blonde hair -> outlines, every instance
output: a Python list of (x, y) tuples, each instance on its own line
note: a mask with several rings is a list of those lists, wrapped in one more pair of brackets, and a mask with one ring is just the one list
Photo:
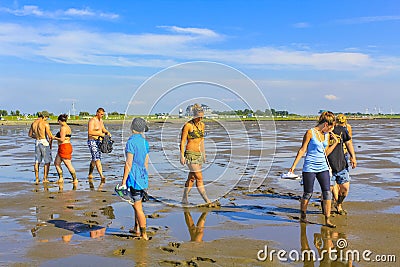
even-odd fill
[(195, 103), (192, 107), (193, 114), (194, 116), (198, 116), (200, 112), (201, 113), (204, 113), (204, 111), (201, 105), (196, 103), (196, 105)]
[(345, 115), (343, 114), (338, 114), (336, 117), (336, 122), (341, 124), (345, 124), (347, 121), (347, 119)]
[(320, 116), (318, 121), (318, 125), (321, 124), (325, 123), (325, 122), (329, 124), (327, 125), (334, 125), (335, 121), (335, 115), (330, 111), (323, 111)]

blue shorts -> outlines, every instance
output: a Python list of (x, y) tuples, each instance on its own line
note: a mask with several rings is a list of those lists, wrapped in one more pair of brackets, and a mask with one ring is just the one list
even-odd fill
[(128, 202), (132, 204), (138, 201), (142, 201), (144, 194), (144, 190), (136, 190), (131, 187), (129, 191), (129, 195), (131, 199), (131, 200)]
[(51, 163), (52, 159), (51, 151), (50, 146), (46, 146), (41, 143), (39, 143), (35, 145), (35, 163), (41, 163), (44, 159), (44, 163), (47, 164)]
[(335, 183), (339, 184), (343, 184), (351, 181), (351, 179), (349, 175), (349, 173), (347, 169), (343, 169), (343, 170), (337, 173), (333, 173), (332, 177), (331, 178), (331, 186), (335, 185)]
[(93, 161), (101, 160), (101, 150), (99, 149), (100, 143), (100, 141), (98, 140), (88, 140), (87, 143), (91, 154), (92, 160)]

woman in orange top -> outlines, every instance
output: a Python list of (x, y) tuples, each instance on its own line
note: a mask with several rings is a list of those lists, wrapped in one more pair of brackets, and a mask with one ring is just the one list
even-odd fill
[(58, 150), (57, 155), (54, 162), (59, 178), (58, 183), (63, 183), (63, 174), (61, 164), (62, 161), (68, 169), (73, 179), (73, 183), (76, 185), (78, 181), (76, 177), (76, 173), (71, 161), (72, 157), (72, 150), (73, 152), (72, 146), (70, 142), (71, 136), (71, 128), (68, 126), (67, 121), (68, 115), (63, 114), (58, 117), (58, 122), (61, 127), (59, 132), (55, 135), (54, 139), (58, 141)]

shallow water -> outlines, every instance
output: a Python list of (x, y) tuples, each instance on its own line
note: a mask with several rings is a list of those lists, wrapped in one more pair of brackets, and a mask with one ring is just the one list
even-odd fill
[[(300, 193), (302, 189), (298, 180), (281, 179), (280, 174), (287, 171), (290, 167), (306, 130), (314, 125), (314, 122), (288, 121), (277, 121), (274, 128), (269, 121), (258, 124), (251, 122), (242, 123), (238, 122), (210, 123), (206, 126), (207, 136), (205, 141), (207, 160), (203, 167), (203, 176), (209, 198), (215, 200), (227, 194), (237, 185), (248, 187), (253, 191), (255, 184), (285, 189)], [(395, 184), (400, 176), (400, 141), (396, 133), (400, 131), (400, 120), (361, 120), (352, 122), (354, 137), (354, 144), (359, 166), (351, 171), (351, 192), (347, 200), (358, 201), (366, 201), (381, 200), (398, 197), (399, 188)], [(147, 134), (150, 145), (150, 191), (153, 196), (167, 204), (176, 204), (180, 202), (182, 189), (188, 174), (187, 167), (179, 164), (179, 132), (182, 125), (174, 123), (152, 124), (151, 129)], [(34, 178), (33, 168), (34, 150), (33, 140), (27, 136), (29, 126), (0, 126), (0, 133), (0, 182), (32, 182)], [(126, 133), (123, 138), (122, 125), (107, 125), (115, 141), (113, 152), (103, 156), (102, 162), (104, 173), (109, 181), (116, 183), (120, 181), (123, 172), (124, 156), (122, 138), (127, 139)], [(86, 179), (90, 156), (86, 142), (87, 137), (86, 126), (78, 126), (72, 125), (73, 163), (80, 181), (79, 190), (90, 190)], [(190, 199), (193, 204), (203, 203), (195, 188), (191, 193)], [(57, 181), (57, 175), (53, 165), (50, 171), (50, 181)], [(296, 173), (301, 175), (302, 159), (297, 166)], [(54, 141), (53, 148), (53, 159), (58, 145)], [(50, 125), (53, 132), (58, 131), (58, 126)], [(49, 185), (50, 190), (58, 190), (56, 186)], [(69, 178), (68, 171), (63, 167), (65, 176)], [(315, 182), (315, 191), (319, 191), (319, 186)], [(65, 190), (70, 189), (67, 184)], [(43, 171), (41, 167), (40, 177)]]

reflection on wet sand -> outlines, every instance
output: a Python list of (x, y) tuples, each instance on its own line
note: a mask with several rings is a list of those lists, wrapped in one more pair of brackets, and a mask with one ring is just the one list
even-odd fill
[(302, 259), (305, 267), (314, 266), (314, 263), (318, 260), (320, 264), (319, 267), (326, 266), (345, 266), (349, 267), (353, 265), (351, 260), (346, 261), (343, 259), (341, 259), (341, 255), (345, 255), (342, 249), (337, 245), (338, 240), (344, 239), (346, 238), (345, 234), (336, 232), (331, 228), (325, 226), (321, 226), (320, 231), (313, 234), (313, 243), (317, 251), (317, 255), (315, 252), (310, 246), (308, 241), (307, 232), (307, 224), (301, 223), (300, 241), (301, 247), (301, 252), (304, 257)]
[(203, 240), (204, 231), (204, 227), (206, 219), (208, 212), (203, 212), (200, 216), (198, 220), (196, 225), (195, 225), (189, 209), (187, 207), (184, 212), (185, 219), (186, 225), (187, 225), (191, 240), (189, 241), (198, 242), (202, 242)]
[[(43, 192), (50, 192), (49, 188), (50, 189), (57, 188), (58, 186), (58, 193), (63, 193), (64, 191), (64, 183), (43, 183)], [(76, 191), (78, 188), (78, 184), (74, 183), (72, 183), (72, 187), (71, 189), (72, 191)], [(34, 191), (36, 192), (40, 192), (40, 184), (35, 184)]]
[[(104, 227), (99, 226), (91, 224), (78, 222), (70, 222), (63, 220), (49, 220), (48, 223), (52, 223), (56, 227), (64, 229), (71, 231), (75, 234), (82, 234), (89, 233), (91, 238), (97, 238), (105, 235), (105, 232), (106, 228)], [(72, 238), (73, 234), (69, 234), (67, 235), (63, 235), (62, 238), (63, 241), (67, 241), (69, 242)]]
[[(88, 180), (90, 191), (94, 191), (95, 189), (94, 182), (93, 184), (93, 179), (90, 179)], [(102, 179), (98, 186), (97, 191), (102, 191), (103, 187), (104, 187), (105, 181)]]

